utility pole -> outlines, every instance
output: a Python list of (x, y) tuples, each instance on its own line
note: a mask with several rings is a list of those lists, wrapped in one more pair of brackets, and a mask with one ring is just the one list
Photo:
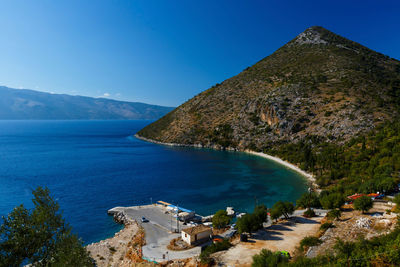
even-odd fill
[(152, 197), (150, 197), (151, 202), (151, 206), (153, 204), (152, 201)]
[(179, 234), (179, 216), (178, 218), (179, 208), (177, 204), (176, 209), (177, 207), (176, 213), (177, 227), (177, 231)]

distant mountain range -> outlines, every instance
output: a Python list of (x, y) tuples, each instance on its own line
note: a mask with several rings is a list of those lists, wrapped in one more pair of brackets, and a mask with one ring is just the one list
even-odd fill
[(48, 120), (52, 119), (65, 120), (104, 120), (113, 119), (117, 120), (134, 119), (150, 119), (148, 120), (158, 119), (174, 109), (173, 108), (136, 102), (127, 102), (101, 98), (96, 98), (81, 96), (75, 96), (63, 94), (53, 94), (25, 89), (16, 89), (0, 86), (0, 119), (14, 120), (18, 120), (22, 119), (26, 120), (35, 119)]

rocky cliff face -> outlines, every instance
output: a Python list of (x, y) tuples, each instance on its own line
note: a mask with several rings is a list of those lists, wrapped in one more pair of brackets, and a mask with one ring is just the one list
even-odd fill
[(210, 147), (232, 147), (240, 149), (260, 149), (276, 144), (298, 141), (306, 137), (310, 137), (333, 142), (343, 142), (358, 134), (366, 132), (383, 122), (391, 119), (398, 115), (400, 100), (400, 62), (387, 56), (383, 55), (333, 33), (321, 27), (311, 27), (275, 52), (237, 75), (203, 92), (152, 124), (141, 130), (138, 135), (146, 138), (169, 143), (193, 144)]

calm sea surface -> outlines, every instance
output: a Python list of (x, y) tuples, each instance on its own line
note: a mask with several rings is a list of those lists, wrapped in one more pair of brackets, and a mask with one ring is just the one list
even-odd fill
[(231, 205), (238, 211), (252, 211), (256, 200), (269, 206), (278, 200), (296, 200), (306, 189), (306, 181), (298, 174), (266, 159), (243, 153), (216, 151), (205, 149), (167, 147), (144, 142), (132, 136), (151, 121), (0, 121), (0, 215), (5, 215), (22, 202), (27, 207), (33, 207), (31, 190), (39, 186), (47, 186), (55, 199), (59, 202), (65, 218), (73, 227), (74, 231), (88, 244), (111, 236), (121, 228), (105, 212), (112, 207), (145, 204), (158, 200), (163, 200), (193, 210), (202, 215), (207, 215)]

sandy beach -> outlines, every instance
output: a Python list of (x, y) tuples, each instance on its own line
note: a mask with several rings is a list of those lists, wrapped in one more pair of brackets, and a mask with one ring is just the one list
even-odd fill
[(261, 152), (256, 152), (248, 150), (243, 151), (245, 152), (254, 155), (262, 157), (276, 162), (284, 166), (297, 172), (306, 178), (311, 182), (312, 182), (315, 188), (318, 188), (318, 185), (316, 183), (315, 177), (311, 174), (306, 172), (295, 165), (281, 159), (277, 157), (272, 156)]
[[(314, 188), (319, 188), (319, 187), (316, 182), (315, 177), (311, 174), (306, 172), (295, 165), (289, 162), (283, 160), (277, 157), (272, 156), (261, 152), (257, 152), (249, 150), (239, 151), (241, 150), (235, 150), (233, 151), (243, 152), (262, 157), (276, 162), (284, 166), (297, 172), (307, 179), (309, 181), (313, 183)], [(187, 144), (169, 143), (165, 143), (149, 139), (142, 137), (137, 134), (133, 135), (139, 139), (145, 141), (157, 144), (169, 146), (188, 147), (202, 148), (202, 145)]]

